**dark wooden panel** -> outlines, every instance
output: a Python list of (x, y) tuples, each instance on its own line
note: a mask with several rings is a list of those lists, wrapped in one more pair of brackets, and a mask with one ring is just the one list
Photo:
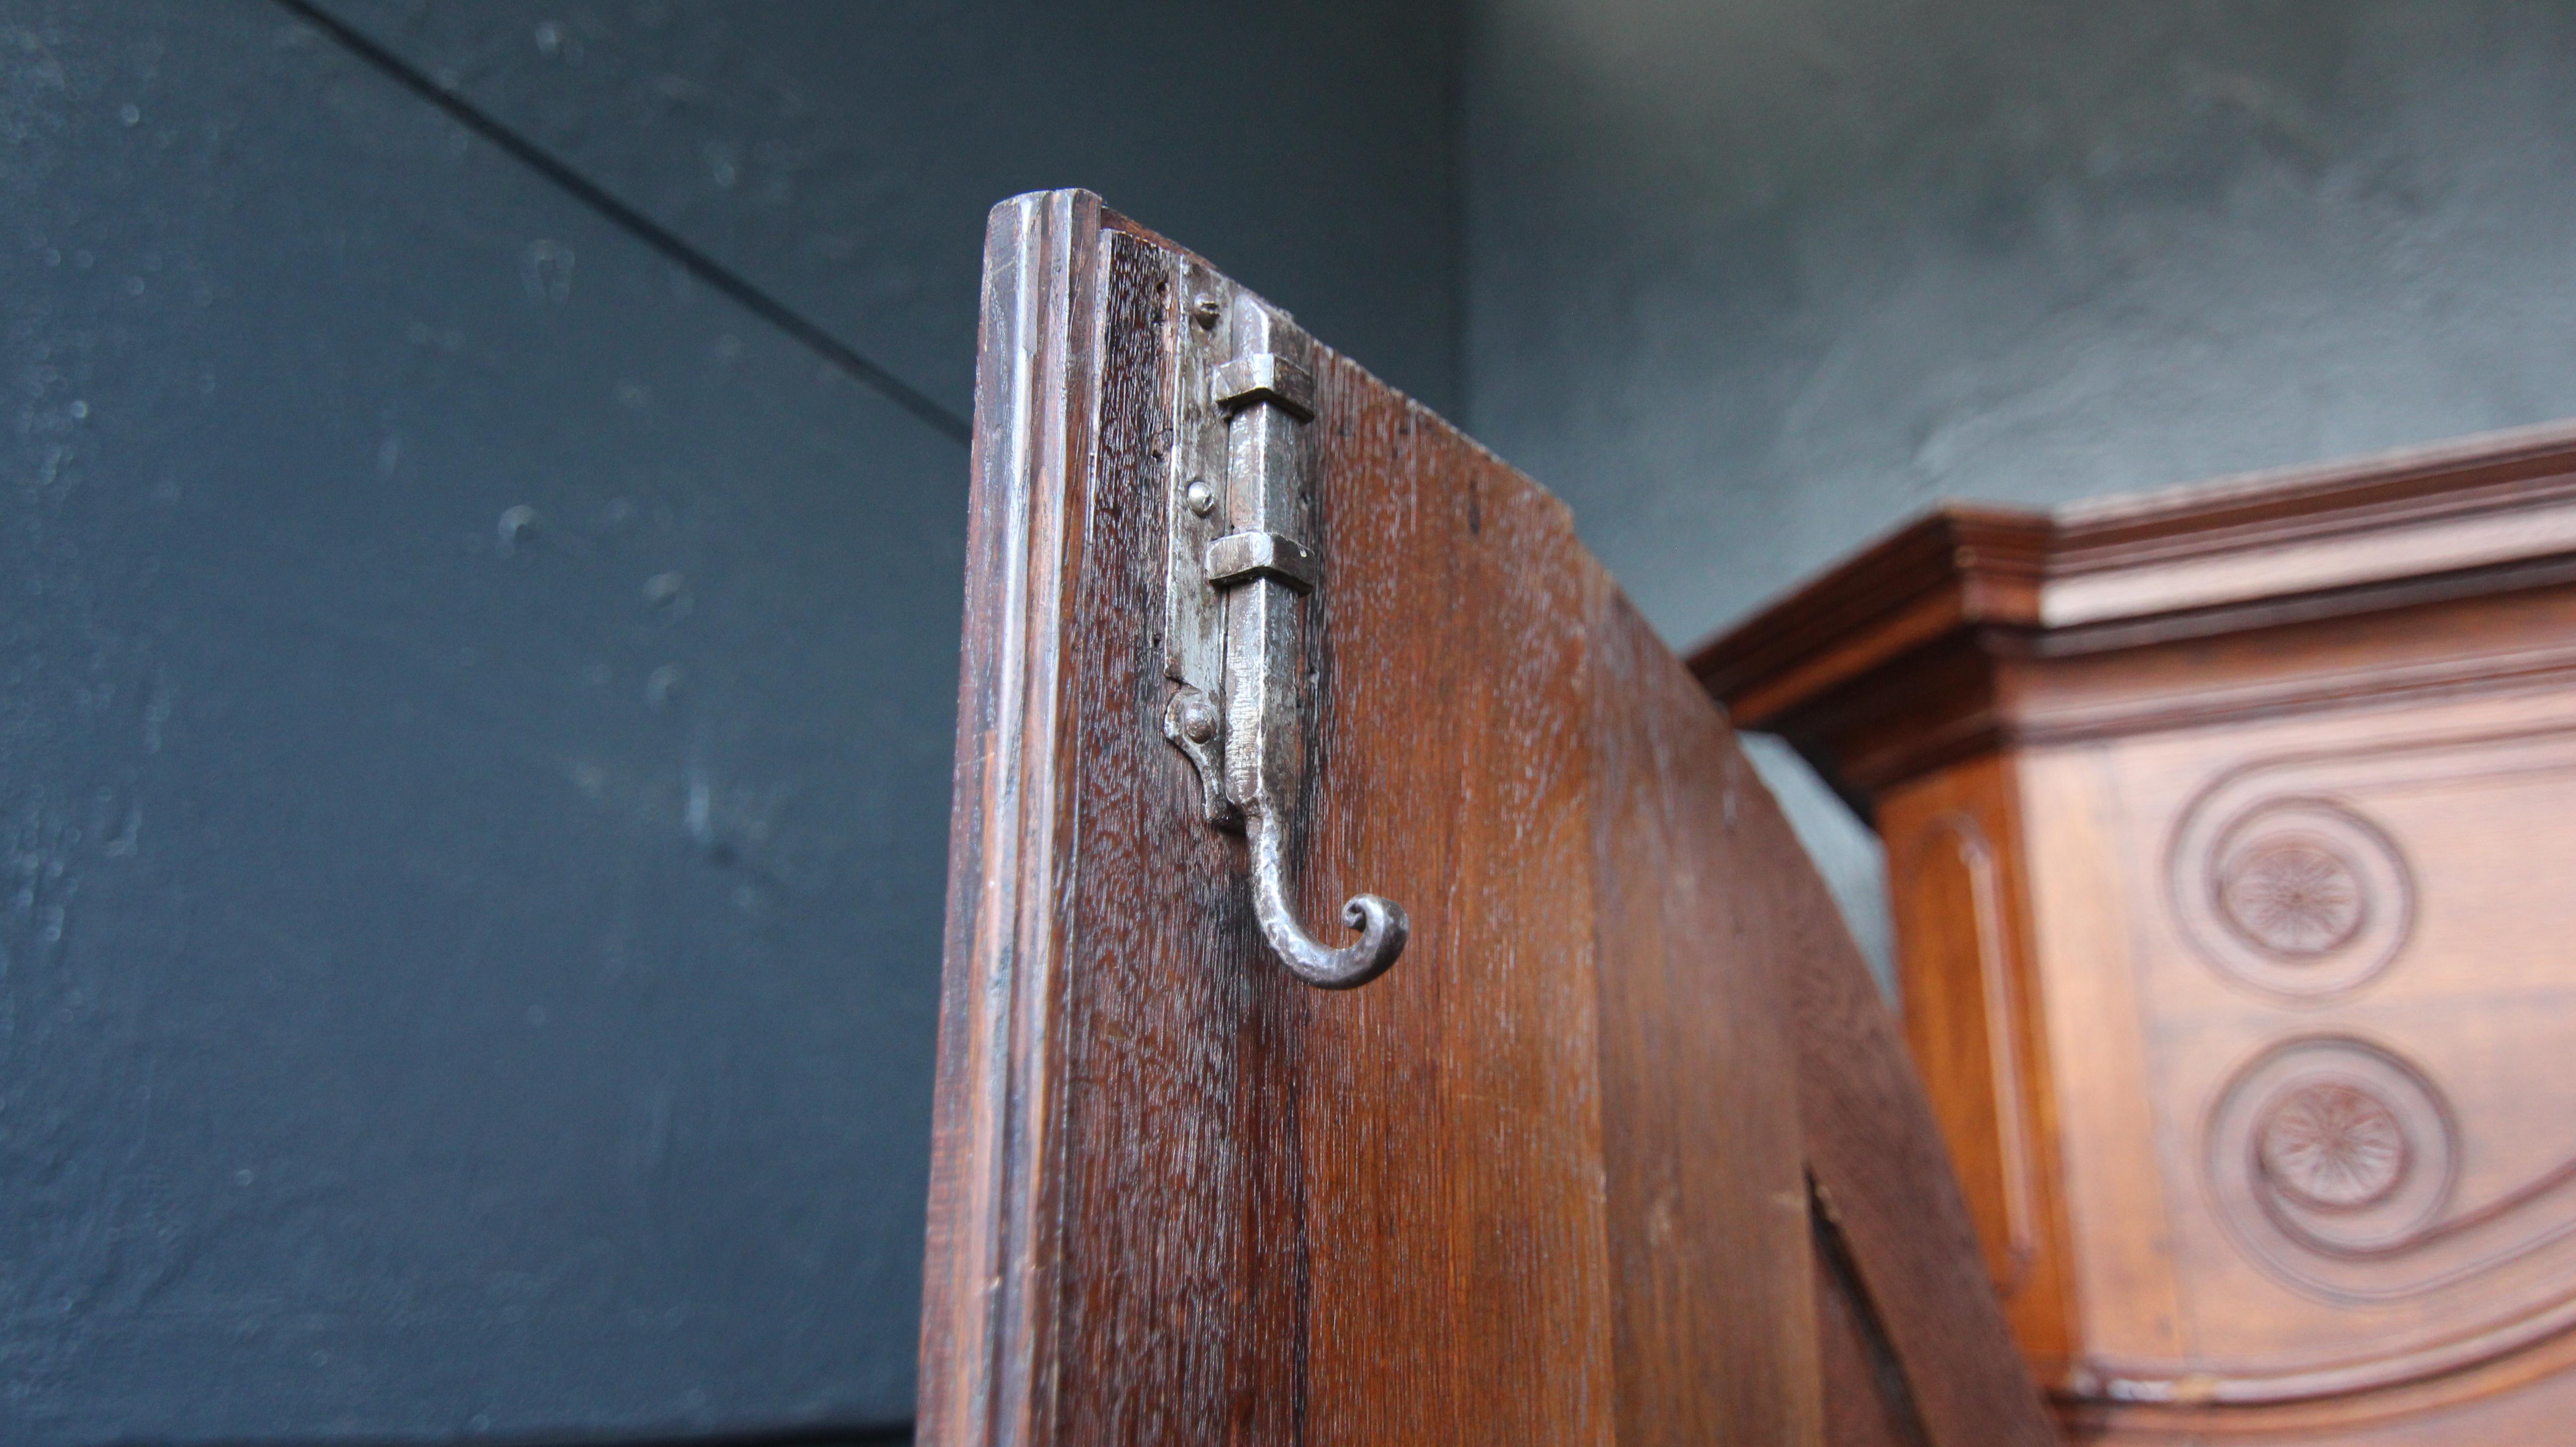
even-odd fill
[(1756, 881), (1773, 872), (1809, 869), (1804, 857), (1744, 831), (1762, 788), (1715, 709), (1623, 596), (1605, 589), (1594, 633), (1593, 713), (1588, 727), (1604, 778), (1598, 811), (1604, 1148), (1609, 1197), (1623, 1444), (1806, 1439), (1820, 1426), (1812, 1342), (1791, 1323), (1811, 1318), (1807, 1196), (1792, 1086), (1798, 1045), (1790, 1028), (1793, 958), (1770, 933)]
[(1814, 1216), (1813, 1261), (1825, 1442), (1831, 1447), (1926, 1447), (1926, 1440), (1901, 1366), (1897, 1363), (1839, 1230), (1819, 1209)]
[[(923, 1427), (930, 1442), (1806, 1442), (1826, 1427), (1819, 1377), (1881, 1334), (1927, 1440), (1945, 1447), (2051, 1441), (2034, 1388), (2011, 1348), (1928, 1110), (1835, 909), (1705, 696), (1578, 544), (1558, 503), (1435, 418), (1328, 351), (1319, 360), (1311, 720), (1295, 893), (1309, 919), (1367, 887), (1411, 906), (1415, 943), (1394, 973), (1345, 995), (1298, 987), (1267, 957), (1249, 908), (1240, 841), (1198, 824), (1192, 774), (1160, 737), (1163, 471), (1180, 253), (1070, 192), (1001, 207), (992, 231), (966, 670)], [(1807, 1174), (1849, 1255), (1819, 1306)]]
[[(1581, 740), (1587, 711), (1588, 603), (1604, 586), (1557, 502), (1345, 358), (1324, 354), (1319, 379), (1317, 518), (1326, 574), (1310, 608), (1320, 615), (1318, 746), (1308, 776), (1309, 852), (1300, 872), (1303, 917), (1329, 921), (1349, 894), (1365, 887), (1409, 904), (1417, 929), (1406, 959), (1382, 981), (1343, 995), (1299, 991), (1312, 1023), (1292, 1091), (1303, 1123), (1304, 1217), (1312, 1276), (1310, 1441), (1609, 1443), (1614, 1428), (1601, 1172), (1603, 1091), (1595, 1057), (1598, 1008), (1590, 855), (1600, 786)], [(1220, 966), (1268, 982), (1283, 978), (1250, 932)]]
[[(1401, 974), (1352, 995), (1321, 996), (1287, 979), (1268, 958), (1242, 894), (1240, 844), (1195, 824), (1189, 775), (1158, 735), (1163, 686), (1152, 632), (1161, 556), (1151, 459), (1160, 268), (1138, 243), (1116, 237), (1104, 280), (1098, 459), (1073, 603), (1072, 757), (1080, 761), (1064, 1025), (1059, 1381), (1086, 1384), (1051, 1400), (1061, 1440), (1444, 1441), (1609, 1441), (1598, 1162), (1587, 850), (1590, 777), (1580, 752), (1531, 765), (1582, 706), (1582, 570), (1561, 510), (1529, 487), (1444, 498), (1463, 466), (1494, 464), (1356, 369), (1328, 357), (1321, 368), (1317, 533), (1327, 561), (1308, 834), (1299, 876), (1306, 917), (1324, 919), (1358, 881), (1416, 902), (1424, 923)], [(1481, 661), (1518, 653), (1521, 674), (1493, 680)], [(1444, 599), (1480, 593), (1493, 607), (1445, 613)]]
[[(1319, 364), (1315, 697), (1296, 893), (1308, 919), (1367, 887), (1411, 907), (1415, 942), (1392, 974), (1358, 991), (1327, 996), (1289, 982), (1258, 941), (1236, 841), (1197, 824), (1190, 771), (1159, 737), (1160, 397), (1148, 379), (1178, 312), (1164, 285), (1178, 256), (1075, 192), (1006, 205), (993, 227), (964, 707), (922, 1431), (929, 1442), (1804, 1442), (1820, 1425), (1789, 1000), (1792, 933), (1751, 877), (1807, 869), (1784, 835), (1733, 832), (1768, 809), (1715, 713), (1576, 543), (1562, 506), (1444, 424), (1330, 353)], [(1813, 880), (1790, 907), (1832, 912)]]
[[(1813, 870), (1747, 870), (1738, 881), (1751, 900), (1752, 930), (1786, 961), (1794, 979), (1801, 1119), (1818, 1199), (1849, 1247), (1851, 1260), (1914, 1395), (1926, 1436), (1939, 1447), (2050, 1443), (2056, 1440), (2033, 1379), (2012, 1343), (1935, 1120), (1897, 1034), (1895, 1017), (1878, 993)], [(1768, 794), (1748, 790), (1740, 818), (1748, 858), (1795, 856), (1797, 842)]]

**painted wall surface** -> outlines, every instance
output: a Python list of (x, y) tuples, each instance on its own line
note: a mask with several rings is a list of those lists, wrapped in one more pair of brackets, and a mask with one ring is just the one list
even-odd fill
[[(2261, 6), (2200, 0), (1823, 0), (1802, 4), (1603, 0), (1481, 0), (1475, 12), (1468, 109), (1467, 422), (1478, 435), (1568, 499), (1584, 534), (1672, 642), (1687, 645), (1943, 496), (2039, 503), (2355, 453), (2576, 413), (2576, 6), (2481, 0), (2291, 0)], [(1865, 935), (1884, 951), (1879, 888), (1867, 836), (1776, 749), (1771, 770)]]
[[(0, 4), (0, 488), (0, 1443), (667, 1440), (901, 1422), (911, 1410), (967, 457), (943, 419), (896, 406), (270, 0), (7, 0)], [(1450, 377), (1447, 100), (1419, 18), (1331, 20), (1365, 45), (1274, 50), (1251, 83), (1175, 29), (1089, 35), (1034, 8), (673, 5), (378, 7), (349, 3), (395, 49), (962, 416), (983, 209), (1014, 187), (1087, 182), (1351, 333), (1432, 396)], [(1312, 122), (1326, 142), (1276, 148), (1267, 137)]]
[(1200, 252), (1435, 409), (1455, 405), (1458, 44), (1454, 3), (1272, 5), (1253, 0), (962, 0), (858, 5), (842, 0), (626, 0), (622, 3), (515, 0), (324, 0), (325, 6), (769, 288), (961, 416), (969, 410), (983, 217), (994, 201), (1023, 191), (1077, 185)]

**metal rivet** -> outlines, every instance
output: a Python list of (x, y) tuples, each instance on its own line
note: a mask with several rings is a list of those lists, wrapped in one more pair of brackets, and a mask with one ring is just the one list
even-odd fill
[(1177, 723), (1184, 736), (1197, 743), (1207, 743), (1216, 737), (1219, 721), (1215, 709), (1204, 699), (1195, 697), (1184, 700), (1177, 709)]
[(1194, 514), (1205, 516), (1211, 512), (1215, 503), (1215, 494), (1209, 483), (1203, 480), (1194, 480), (1187, 485), (1184, 492), (1184, 500)]
[(1192, 318), (1202, 326), (1212, 327), (1221, 318), (1223, 310), (1222, 303), (1213, 294), (1201, 293), (1194, 297), (1190, 307)]

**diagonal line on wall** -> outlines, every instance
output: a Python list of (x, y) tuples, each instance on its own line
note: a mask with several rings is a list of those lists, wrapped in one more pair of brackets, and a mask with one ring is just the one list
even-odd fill
[(716, 291), (726, 295), (950, 439), (964, 444), (971, 434), (968, 422), (868, 358), (815, 322), (580, 173), (569, 164), (359, 31), (306, 0), (271, 0), (361, 60), (631, 234)]

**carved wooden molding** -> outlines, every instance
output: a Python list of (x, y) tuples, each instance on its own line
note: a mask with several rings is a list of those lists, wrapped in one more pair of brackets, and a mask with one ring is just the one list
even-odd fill
[(2558, 1101), (2576, 1039), (2576, 909), (2551, 873), (2576, 820), (2576, 422), (2044, 512), (1945, 505), (1699, 649), (1693, 668), (1742, 725), (1778, 732), (1887, 835), (1909, 1027), (1975, 1201), (1989, 1262), (2014, 1260), (1983, 941), (1964, 846), (1932, 828), (1943, 811), (1992, 793), (2012, 809), (2001, 862), (2032, 1152), (2041, 1160), (2042, 1251), (2014, 1300), (2015, 1324), (2081, 1440), (2345, 1439), (2397, 1416), (2470, 1406), (2514, 1440), (2558, 1440), (2561, 1409), (2576, 1410), (2576, 1121)]
[(2355, 1312), (2421, 1303), (2423, 1325), (2409, 1333), (2377, 1328), (2377, 1351), (2310, 1350), (2311, 1360), (2196, 1361), (2188, 1368), (2095, 1362), (2079, 1393), (2103, 1401), (2256, 1405), (2391, 1389), (2497, 1363), (2576, 1329), (2576, 1272), (2565, 1254), (2539, 1255), (2576, 1235), (2576, 1154), (2541, 1168), (2519, 1183), (2461, 1200), (2462, 1165), (2476, 1149), (2478, 1121), (2462, 1117), (2432, 1071), (2403, 1042), (2337, 1025), (2338, 1013), (2404, 965), (2423, 901), (2414, 869), (2373, 803), (2462, 785), (2561, 780), (2576, 770), (2576, 728), (2472, 731), (2257, 757), (2219, 776), (2184, 808), (2167, 848), (2167, 903), (2183, 941), (2222, 979), (2277, 1005), (2289, 1032), (2251, 1053), (2216, 1090), (2199, 1133), (2199, 1165), (2211, 1211), (2245, 1259), (2294, 1292)]
[(2002, 880), (1995, 850), (1978, 818), (1966, 809), (1952, 809), (1934, 818), (1921, 831), (1901, 867), (1916, 909), (1966, 922), (1976, 981), (1987, 1078), (1985, 1096), (1991, 1108), (1999, 1179), (1994, 1184), (2001, 1232), (2000, 1251), (1989, 1251), (1989, 1269), (1999, 1294), (2010, 1300), (2024, 1285), (2040, 1247), (2036, 1146), (2029, 1123), (2029, 1080), (2021, 1060), (2023, 1024), (2008, 950)]
[(2043, 512), (1954, 503), (1881, 541), (1690, 653), (1692, 670), (1741, 726), (1780, 732), (1835, 786), (1856, 799), (1985, 749), (2251, 716), (2464, 687), (2493, 677), (2564, 678), (2576, 665), (2568, 649), (2471, 650), (2359, 672), (2291, 672), (2226, 689), (2068, 706), (1995, 678), (2031, 661), (2093, 655), (2576, 582), (2576, 424), (2560, 424)]
[(2205, 793), (2185, 814), (2170, 852), (2170, 905), (2195, 952), (2231, 982), (2285, 1000), (2322, 1000), (2365, 987), (2393, 962), (2408, 941), (2414, 912), (2414, 884), (2404, 854), (2386, 832), (2349, 804), (2329, 797), (2294, 795), (2246, 798), (2266, 780), (2249, 775)]

